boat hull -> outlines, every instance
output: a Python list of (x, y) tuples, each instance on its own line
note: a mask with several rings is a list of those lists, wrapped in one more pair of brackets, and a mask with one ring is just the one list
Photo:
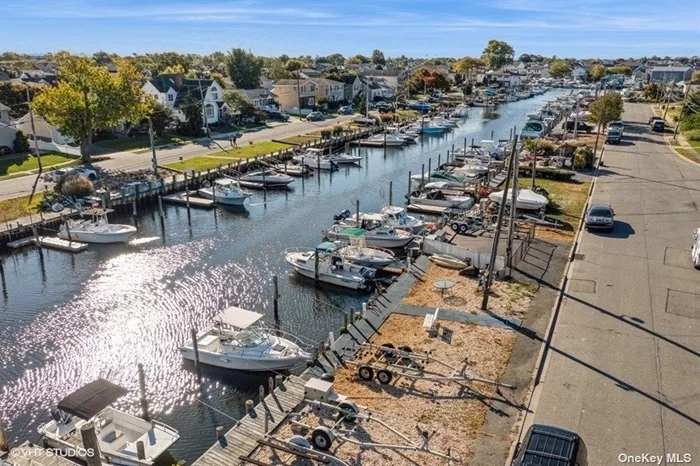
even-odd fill
[[(199, 354), (199, 360), (201, 363), (222, 368), (236, 370), (251, 372), (265, 372), (282, 370), (286, 370), (300, 364), (304, 363), (310, 359), (310, 355), (302, 355), (286, 358), (254, 359), (249, 359), (202, 351), (200, 349)], [(190, 347), (180, 347), (183, 358), (193, 361), (195, 360), (194, 350)]]
[[(319, 281), (341, 287), (357, 290), (362, 290), (367, 288), (366, 284), (363, 282), (352, 280), (337, 276), (324, 273), (319, 270)], [(296, 266), (294, 266), (296, 272), (303, 276), (311, 279), (315, 279), (315, 271)]]
[(222, 196), (217, 195), (215, 199), (211, 190), (212, 189), (203, 188), (198, 190), (199, 195), (207, 199), (214, 200), (218, 203), (227, 205), (240, 206), (244, 205), (249, 196), (238, 196), (234, 197)]
[(110, 232), (99, 232), (71, 231), (69, 239), (68, 231), (64, 229), (59, 230), (58, 235), (59, 238), (66, 240), (81, 242), (85, 243), (102, 244), (123, 243), (128, 241), (137, 231), (135, 227), (127, 226), (131, 228), (126, 228), (122, 231)]
[[(365, 243), (368, 247), (392, 249), (404, 247), (414, 239), (412, 237), (386, 238), (380, 238), (369, 235), (365, 235)], [(334, 240), (338, 240), (350, 243), (351, 237), (346, 235), (340, 235), (329, 231), (326, 235), (328, 239)]]

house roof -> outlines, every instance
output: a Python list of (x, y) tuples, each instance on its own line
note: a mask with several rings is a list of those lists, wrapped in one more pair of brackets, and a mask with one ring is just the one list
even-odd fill
[(210, 79), (190, 79), (178, 74), (162, 74), (149, 81), (160, 93), (166, 93), (171, 87), (179, 93), (184, 89), (200, 88), (206, 89), (213, 84), (214, 80)]
[(652, 67), (651, 72), (686, 72), (693, 69), (691, 68), (693, 67), (685, 66), (657, 66), (653, 68)]
[(354, 84), (355, 80), (359, 78), (357, 75), (351, 74), (349, 75), (345, 75), (341, 76), (341, 77), (343, 81), (346, 85), (350, 85)]
[(318, 85), (332, 85), (343, 84), (343, 82), (338, 81), (329, 79), (327, 78), (314, 78), (309, 80), (311, 81)]
[(267, 98), (274, 97), (274, 94), (265, 88), (257, 88), (255, 89), (237, 89), (238, 92), (243, 95), (246, 99), (251, 100), (262, 99)]
[(366, 71), (362, 71), (358, 74), (361, 76), (376, 76), (397, 77), (402, 76), (405, 72), (405, 70), (368, 70)]
[(0, 102), (0, 111), (9, 111), (11, 110), (10, 107), (9, 107), (4, 104)]
[(304, 75), (308, 77), (317, 77), (321, 75), (321, 72), (317, 70), (311, 69), (303, 69), (299, 70), (300, 74)]
[(298, 83), (301, 87), (302, 86), (307, 82), (310, 80), (306, 78), (303, 79), (282, 79), (274, 82), (272, 86), (296, 86)]

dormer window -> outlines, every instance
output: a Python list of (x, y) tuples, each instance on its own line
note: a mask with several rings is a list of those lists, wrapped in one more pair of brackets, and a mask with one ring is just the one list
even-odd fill
[(218, 93), (215, 89), (212, 93), (212, 95), (214, 99), (214, 100), (218, 100)]
[(171, 102), (175, 99), (174, 98), (173, 94), (168, 94), (168, 101)]

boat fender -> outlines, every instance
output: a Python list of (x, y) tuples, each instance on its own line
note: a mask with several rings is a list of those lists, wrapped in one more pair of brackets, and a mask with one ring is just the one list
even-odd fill
[(429, 223), (426, 227), (426, 228), (429, 233), (433, 233), (437, 231), (437, 226), (433, 223)]

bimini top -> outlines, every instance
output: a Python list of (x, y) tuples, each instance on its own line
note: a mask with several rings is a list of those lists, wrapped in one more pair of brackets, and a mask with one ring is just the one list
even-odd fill
[(241, 329), (245, 329), (254, 324), (264, 316), (262, 314), (252, 311), (233, 306), (235, 307), (230, 307), (220, 312), (214, 319), (214, 320), (223, 324)]
[(69, 395), (59, 402), (58, 409), (86, 420), (90, 419), (129, 392), (128, 390), (122, 387), (103, 379), (97, 379)]

